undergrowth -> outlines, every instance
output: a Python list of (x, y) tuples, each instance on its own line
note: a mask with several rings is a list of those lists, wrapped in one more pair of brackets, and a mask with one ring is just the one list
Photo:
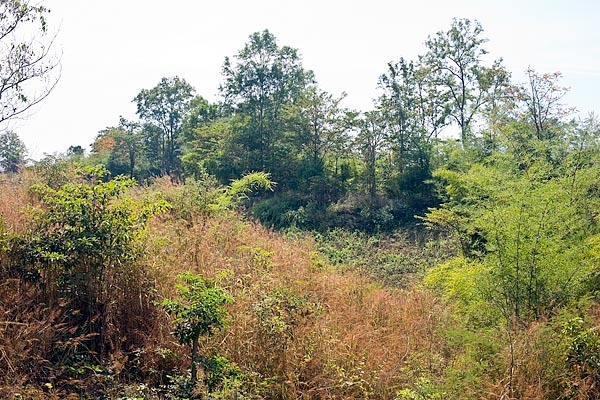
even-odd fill
[[(123, 259), (112, 253), (112, 261), (102, 265), (103, 278), (82, 268), (94, 253), (79, 254), (66, 245), (73, 232), (87, 232), (80, 246), (92, 246), (96, 237), (89, 232), (106, 232), (107, 227), (86, 226), (65, 220), (32, 232), (33, 216), (57, 210), (29, 188), (49, 182), (42, 175), (24, 175), (2, 180), (0, 194), (0, 372), (0, 397), (10, 399), (100, 398), (121, 399), (171, 399), (184, 398), (241, 399), (461, 399), (506, 398), (508, 383), (522, 399), (567, 398), (589, 398), (597, 386), (598, 312), (590, 301), (552, 321), (541, 321), (521, 329), (478, 330), (466, 324), (450, 303), (420, 285), (422, 272), (453, 254), (453, 245), (439, 238), (400, 234), (382, 239), (340, 231), (317, 237), (298, 232), (282, 235), (244, 218), (228, 207), (216, 213), (208, 204), (225, 192), (213, 190), (205, 196), (190, 197), (189, 189), (161, 179), (152, 186), (126, 190), (105, 202), (105, 211), (114, 210), (113, 218), (129, 217), (159, 200), (178, 201), (178, 205), (149, 215), (146, 221), (126, 219), (136, 225), (117, 234), (135, 234), (135, 252)], [(177, 285), (184, 271), (231, 295), (232, 302), (221, 302), (229, 316), (220, 329), (197, 338), (198, 383), (190, 384), (190, 342), (173, 336), (174, 329), (185, 329), (186, 318), (172, 319), (163, 307), (165, 299), (179, 299), (183, 311), (190, 305)], [(65, 229), (63, 247), (53, 247), (58, 256), (51, 263), (39, 257), (23, 257), (44, 248), (36, 237)], [(70, 218), (74, 218), (82, 208), (69, 208)], [(75, 183), (82, 185), (101, 185), (84, 179)], [(58, 191), (67, 189), (61, 183), (50, 187)], [(200, 189), (207, 186), (194, 182), (192, 188)], [(98, 302), (88, 309), (90, 296)]]

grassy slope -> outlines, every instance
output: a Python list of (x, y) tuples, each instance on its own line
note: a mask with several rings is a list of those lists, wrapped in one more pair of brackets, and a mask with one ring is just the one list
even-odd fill
[[(404, 398), (441, 398), (432, 381), (445, 376), (447, 382), (455, 381), (453, 398), (497, 398), (504, 390), (502, 381), (507, 353), (500, 331), (489, 334), (495, 341), (466, 340), (457, 328), (450, 310), (430, 292), (413, 286), (403, 289), (387, 288), (353, 270), (342, 270), (329, 265), (315, 250), (315, 243), (308, 237), (284, 237), (233, 213), (210, 218), (198, 216), (192, 222), (181, 219), (175, 213), (155, 219), (150, 226), (146, 254), (139, 273), (146, 286), (133, 282), (117, 289), (123, 292), (110, 310), (144, 320), (138, 323), (114, 319), (115, 342), (130, 344), (126, 351), (116, 351), (96, 366), (76, 362), (85, 347), (85, 338), (72, 334), (77, 327), (69, 326), (69, 304), (40, 304), (40, 288), (3, 272), (0, 294), (0, 398), (59, 398), (133, 397), (158, 398), (161, 392), (151, 388), (169, 384), (168, 375), (184, 374), (189, 362), (189, 350), (176, 344), (167, 315), (156, 306), (155, 302), (174, 295), (177, 273), (190, 271), (215, 279), (232, 293), (236, 303), (228, 307), (232, 318), (228, 329), (209, 339), (202, 340), (200, 353), (206, 355), (219, 354), (238, 364), (245, 377), (237, 389), (252, 398), (318, 399), (361, 398), (395, 399), (400, 389), (413, 388)], [(21, 211), (33, 203), (27, 192), (29, 177), (0, 182), (0, 212), (8, 233), (20, 233), (26, 229), (27, 219)], [(536, 327), (532, 327), (518, 351), (540, 353), (521, 359), (523, 398), (549, 398), (539, 374), (550, 368), (540, 364), (548, 350), (538, 348)], [(11, 264), (10, 253), (3, 251), (0, 256), (0, 264), (5, 268)], [(160, 190), (166, 193), (178, 190), (163, 183)], [(485, 363), (468, 355), (486, 355)]]

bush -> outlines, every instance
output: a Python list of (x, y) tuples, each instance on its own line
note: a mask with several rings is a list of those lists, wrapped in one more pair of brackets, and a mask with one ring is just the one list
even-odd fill
[(181, 344), (191, 345), (191, 385), (195, 385), (197, 378), (196, 364), (199, 360), (198, 355), (198, 340), (201, 335), (211, 336), (214, 331), (224, 327), (228, 314), (223, 306), (233, 301), (232, 297), (223, 289), (197, 275), (187, 272), (178, 275), (182, 282), (177, 288), (180, 300), (165, 299), (161, 305), (168, 313), (174, 317), (174, 334)]
[(151, 216), (165, 209), (167, 205), (163, 202), (138, 202), (125, 195), (136, 183), (130, 179), (120, 177), (104, 182), (107, 171), (100, 167), (89, 167), (80, 172), (81, 183), (68, 183), (56, 188), (44, 183), (33, 185), (32, 190), (39, 200), (39, 207), (31, 210), (32, 226), (26, 234), (14, 238), (11, 244), (14, 270), (23, 278), (37, 282), (44, 291), (44, 300), (51, 306), (61, 301), (68, 301), (73, 309), (73, 324), (80, 324), (83, 333), (89, 336), (88, 346), (101, 356), (124, 345), (131, 346), (130, 342), (121, 343), (123, 330), (137, 329), (136, 323), (145, 324), (144, 313), (148, 312), (149, 303), (140, 300), (150, 297), (150, 284), (138, 266), (142, 256), (146, 223)]

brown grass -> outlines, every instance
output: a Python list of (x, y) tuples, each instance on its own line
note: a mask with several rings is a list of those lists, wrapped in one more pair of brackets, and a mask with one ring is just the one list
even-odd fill
[[(265, 377), (278, 376), (277, 398), (354, 398), (358, 397), (393, 398), (397, 390), (409, 384), (410, 378), (403, 370), (417, 353), (430, 354), (426, 367), (433, 371), (441, 368), (435, 354), (443, 342), (436, 329), (446, 318), (444, 307), (429, 293), (416, 290), (397, 290), (387, 289), (353, 272), (338, 273), (314, 259), (312, 240), (308, 239), (287, 239), (253, 222), (242, 222), (236, 215), (229, 218), (214, 218), (201, 220), (188, 229), (182, 224), (162, 224), (156, 227), (156, 240), (166, 242), (155, 262), (164, 266), (159, 292), (171, 295), (174, 276), (185, 269), (210, 277), (224, 275), (223, 283), (232, 293), (236, 301), (230, 309), (232, 317), (229, 329), (216, 339), (205, 343), (203, 351), (207, 353), (218, 351), (237, 363), (245, 370), (258, 371)], [(263, 332), (255, 310), (260, 299), (277, 289), (283, 289), (309, 300), (319, 310), (295, 321), (290, 339), (282, 343), (269, 342), (267, 332)]]
[(0, 219), (3, 223), (8, 233), (20, 233), (24, 228), (27, 221), (27, 217), (24, 213), (24, 207), (31, 202), (28, 188), (33, 178), (32, 174), (25, 173), (18, 175), (6, 175), (0, 174)]
[[(0, 270), (4, 279), (0, 285), (0, 398), (9, 398), (18, 390), (28, 398), (83, 397), (97, 394), (120, 395), (119, 386), (129, 383), (144, 382), (155, 386), (169, 382), (167, 377), (189, 366), (189, 349), (178, 345), (172, 335), (168, 316), (155, 304), (164, 298), (176, 296), (177, 273), (190, 271), (215, 279), (232, 293), (236, 302), (228, 307), (231, 317), (228, 329), (209, 339), (203, 339), (200, 351), (203, 355), (219, 354), (238, 364), (246, 376), (245, 389), (272, 399), (351, 399), (356, 398), (395, 399), (398, 390), (412, 387), (420, 376), (442, 379), (446, 370), (453, 367), (462, 350), (447, 344), (442, 332), (453, 325), (451, 311), (431, 293), (413, 286), (402, 290), (388, 288), (355, 272), (335, 270), (314, 253), (314, 244), (309, 237), (285, 237), (232, 213), (218, 217), (196, 217), (193, 221), (177, 219), (176, 214), (156, 218), (149, 228), (145, 259), (141, 264), (123, 274), (109, 277), (112, 301), (107, 308), (111, 353), (101, 366), (113, 376), (109, 384), (96, 375), (85, 375), (79, 383), (61, 381), (61, 375), (73, 361), (69, 357), (82, 349), (85, 340), (72, 327), (68, 305), (60, 303), (51, 308), (41, 301), (42, 292), (35, 285), (7, 276), (6, 267), (11, 263), (6, 253), (0, 257)], [(521, 398), (534, 399), (552, 398), (552, 391), (543, 382), (551, 358), (540, 339), (535, 326), (520, 337), (516, 349), (520, 362), (514, 380)], [(24, 230), (28, 219), (20, 211), (33, 201), (27, 196), (29, 179), (1, 178), (0, 183), (0, 214), (9, 232), (18, 233)], [(302, 306), (291, 311), (273, 309), (284, 320), (285, 329), (276, 335), (259, 309), (278, 293), (284, 301), (302, 300)], [(500, 398), (505, 393), (503, 377), (485, 375), (474, 392), (481, 398)], [(506, 365), (508, 355), (507, 351), (498, 355), (499, 363)], [(175, 190), (168, 183), (162, 182), (160, 191)], [(456, 398), (477, 398), (474, 394), (466, 392)], [(57, 390), (50, 392), (44, 383), (51, 383)]]

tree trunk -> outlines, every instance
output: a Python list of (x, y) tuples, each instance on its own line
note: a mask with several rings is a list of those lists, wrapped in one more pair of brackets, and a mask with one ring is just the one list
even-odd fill
[(192, 341), (191, 360), (191, 383), (192, 387), (194, 387), (197, 381), (197, 368), (196, 364), (198, 348), (198, 339), (196, 338)]

